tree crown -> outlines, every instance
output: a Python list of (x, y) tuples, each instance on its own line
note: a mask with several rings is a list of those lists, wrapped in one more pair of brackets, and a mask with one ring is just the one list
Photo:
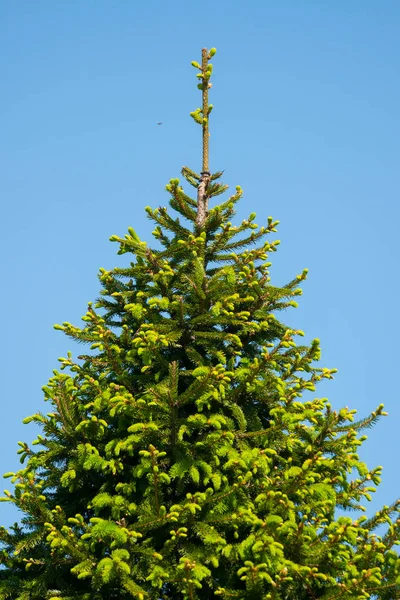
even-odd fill
[[(302, 343), (303, 332), (286, 326), (276, 315), (295, 305), (306, 270), (281, 288), (271, 285), (269, 258), (280, 242), (268, 239), (279, 223), (269, 216), (266, 225), (257, 226), (254, 213), (237, 225), (231, 224), (242, 189), (210, 208), (208, 203), (227, 191), (220, 172), (210, 173), (208, 162), (210, 59), (216, 51), (203, 49), (201, 64), (195, 62), (204, 104), (190, 115), (202, 127), (203, 155), (201, 174), (183, 166), (182, 175), (198, 196), (195, 200), (186, 193), (177, 178), (167, 184), (173, 217), (166, 208), (145, 208), (149, 218), (155, 222), (153, 249), (130, 227), (125, 237), (111, 236), (122, 254), (131, 254), (130, 266), (100, 271), (101, 293), (96, 303), (89, 303), (82, 328), (66, 322), (56, 327), (73, 340), (90, 346), (90, 351), (75, 360), (69, 352), (43, 390), (52, 412), (35, 414), (24, 421), (38, 423), (43, 431), (31, 445), (20, 441), (21, 470), (8, 474), (16, 488), (2, 499), (14, 503), (24, 514), (21, 525), (1, 530), (3, 568), (0, 572), (0, 599), (98, 600), (112, 598), (205, 600), (214, 597), (249, 600), (363, 599), (376, 597), (385, 600), (399, 597), (400, 560), (393, 548), (399, 538), (398, 501), (368, 518), (361, 513), (380, 479), (381, 467), (369, 470), (357, 454), (365, 436), (359, 434), (385, 414), (381, 405), (370, 416), (355, 422), (353, 409), (334, 410), (326, 398), (310, 398), (320, 380), (332, 378), (336, 370), (319, 367), (320, 342)], [(377, 526), (388, 525), (384, 535), (375, 535)]]

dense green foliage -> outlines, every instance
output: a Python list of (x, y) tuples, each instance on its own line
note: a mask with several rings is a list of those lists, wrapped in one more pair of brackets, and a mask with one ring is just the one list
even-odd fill
[[(312, 397), (319, 380), (332, 378), (334, 370), (316, 367), (320, 354), (318, 339), (308, 345), (298, 342), (303, 333), (285, 326), (276, 315), (294, 305), (305, 271), (281, 289), (270, 284), (268, 256), (277, 249), (278, 241), (266, 241), (278, 224), (271, 217), (262, 228), (254, 223), (255, 213), (238, 225), (231, 224), (242, 189), (209, 210), (203, 228), (196, 227), (196, 201), (186, 195), (177, 178), (167, 185), (174, 217), (164, 208), (146, 211), (155, 224), (156, 249), (149, 247), (130, 227), (125, 238), (111, 237), (119, 246), (119, 254), (131, 253), (131, 264), (126, 267), (100, 271), (101, 297), (88, 307), (82, 328), (66, 323), (57, 327), (73, 340), (90, 345), (91, 351), (75, 360), (68, 354), (43, 391), (52, 411), (25, 419), (40, 424), (41, 433), (31, 446), (20, 442), (21, 471), (9, 475), (16, 487), (4, 497), (23, 512), (22, 524), (1, 532), (0, 598), (13, 600), (206, 599), (278, 600), (400, 598), (400, 561), (393, 547), (399, 538), (398, 502), (369, 518), (361, 515), (380, 476), (380, 467), (369, 470), (356, 454), (364, 438), (360, 433), (384, 414), (382, 405), (366, 419), (354, 422), (354, 410), (333, 410), (327, 399)], [(220, 181), (221, 173), (213, 174), (206, 190), (210, 200), (228, 189)], [(202, 177), (185, 167), (181, 174), (197, 190)], [(386, 528), (380, 536), (373, 532), (384, 523)]]

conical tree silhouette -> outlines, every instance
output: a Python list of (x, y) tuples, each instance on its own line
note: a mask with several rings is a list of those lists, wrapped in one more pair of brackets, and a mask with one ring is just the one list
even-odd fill
[[(0, 598), (16, 600), (61, 600), (144, 599), (204, 600), (215, 597), (246, 600), (400, 599), (400, 560), (393, 548), (399, 538), (399, 502), (385, 507), (369, 519), (361, 514), (380, 478), (381, 467), (369, 470), (356, 453), (365, 436), (359, 434), (384, 414), (382, 405), (366, 419), (355, 422), (352, 409), (333, 410), (327, 399), (308, 399), (321, 379), (331, 379), (335, 370), (318, 367), (319, 340), (307, 345), (296, 342), (304, 334), (285, 325), (275, 315), (295, 304), (306, 270), (281, 289), (270, 284), (268, 256), (277, 249), (279, 241), (265, 241), (279, 223), (268, 217), (267, 226), (257, 227), (254, 213), (238, 225), (231, 224), (242, 190), (210, 208), (209, 202), (228, 188), (220, 182), (221, 173), (208, 172), (210, 60), (216, 50), (203, 50), (201, 64), (194, 62), (204, 104), (190, 115), (203, 129), (203, 161), (200, 175), (184, 166), (181, 173), (197, 193), (197, 200), (187, 196), (177, 178), (166, 185), (175, 218), (164, 208), (145, 210), (155, 224), (156, 249), (143, 242), (131, 227), (125, 237), (111, 236), (119, 245), (119, 254), (129, 253), (133, 259), (128, 267), (100, 271), (101, 297), (88, 307), (82, 328), (66, 323), (57, 327), (73, 340), (90, 345), (91, 351), (75, 360), (68, 354), (43, 391), (52, 411), (47, 414), (38, 413), (25, 420), (39, 423), (42, 433), (31, 445), (20, 442), (22, 470), (8, 474), (16, 488), (4, 497), (23, 512), (22, 524), (1, 532)], [(387, 529), (379, 536), (374, 531), (384, 523)]]

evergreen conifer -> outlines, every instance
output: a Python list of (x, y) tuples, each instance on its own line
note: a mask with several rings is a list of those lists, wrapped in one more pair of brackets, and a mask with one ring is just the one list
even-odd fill
[(184, 166), (182, 176), (196, 191), (196, 200), (187, 195), (177, 178), (167, 185), (172, 210), (145, 208), (155, 225), (156, 248), (149, 247), (131, 227), (125, 237), (111, 236), (122, 254), (131, 254), (130, 266), (100, 271), (101, 295), (95, 304), (90, 303), (81, 328), (66, 322), (57, 327), (73, 340), (90, 346), (91, 351), (75, 360), (69, 353), (43, 390), (51, 412), (38, 412), (24, 421), (38, 423), (42, 432), (31, 445), (20, 441), (21, 470), (6, 474), (16, 486), (3, 497), (24, 513), (20, 524), (1, 531), (0, 600), (207, 600), (211, 598), (250, 600), (352, 600), (400, 598), (400, 560), (394, 548), (399, 538), (399, 502), (384, 507), (371, 517), (362, 515), (380, 478), (381, 468), (368, 469), (357, 454), (365, 436), (360, 434), (384, 415), (382, 404), (368, 417), (355, 422), (353, 409), (334, 410), (327, 399), (311, 397), (319, 381), (332, 378), (335, 370), (317, 367), (321, 348), (317, 338), (308, 345), (298, 341), (304, 332), (287, 327), (277, 315), (295, 305), (306, 270), (282, 288), (270, 284), (269, 258), (280, 242), (266, 240), (279, 224), (269, 216), (266, 226), (257, 227), (254, 213), (238, 225), (231, 224), (242, 188), (218, 204), (210, 202), (228, 189), (221, 181), (222, 172), (209, 172), (208, 146), (211, 105), (207, 104), (212, 66), (209, 62), (216, 50), (203, 50), (201, 64), (194, 62), (203, 106), (190, 114), (203, 133), (203, 161), (200, 175)]

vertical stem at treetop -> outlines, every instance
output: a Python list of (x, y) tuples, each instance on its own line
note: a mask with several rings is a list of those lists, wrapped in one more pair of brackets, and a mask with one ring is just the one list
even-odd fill
[(208, 101), (209, 79), (207, 76), (207, 69), (209, 57), (207, 48), (202, 48), (202, 60), (201, 71), (203, 76), (202, 79), (202, 150), (202, 165), (201, 180), (198, 187), (197, 202), (197, 209), (196, 224), (198, 228), (202, 228), (207, 217), (208, 207), (207, 187), (210, 180), (209, 163), (209, 106)]
[[(202, 131), (203, 145), (202, 168), (202, 173), (209, 172), (209, 140), (208, 107), (208, 95), (209, 83), (207, 79), (203, 77), (202, 98), (202, 110), (203, 118)], [(202, 71), (204, 75), (207, 69), (208, 59), (208, 52), (206, 48), (202, 48)]]

